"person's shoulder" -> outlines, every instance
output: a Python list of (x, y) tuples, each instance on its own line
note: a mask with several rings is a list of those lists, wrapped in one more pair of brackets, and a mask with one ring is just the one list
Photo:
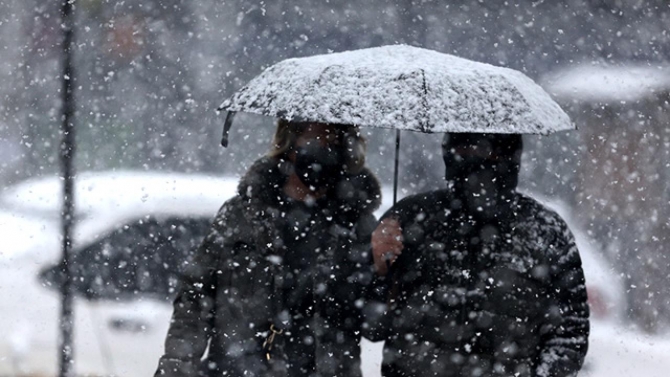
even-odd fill
[(404, 206), (408, 205), (421, 206), (425, 206), (434, 204), (438, 202), (442, 202), (450, 196), (448, 189), (439, 189), (441, 190), (436, 190), (424, 192), (412, 195), (404, 198), (397, 203), (396, 206)]
[(517, 195), (517, 205), (524, 221), (536, 224), (545, 232), (555, 232), (558, 237), (567, 237), (572, 238), (572, 236), (568, 225), (564, 218), (553, 208), (549, 205), (527, 195), (519, 193)]
[(332, 197), (340, 208), (348, 207), (354, 209), (356, 213), (363, 215), (370, 215), (381, 206), (382, 200), (382, 193), (379, 181), (372, 171), (368, 167), (363, 167), (360, 171), (355, 174), (344, 176), (338, 183), (332, 193)]
[(516, 200), (518, 206), (522, 212), (529, 212), (536, 216), (542, 218), (546, 218), (547, 220), (564, 222), (564, 221), (557, 211), (550, 205), (532, 197), (526, 194), (521, 193), (517, 193)]
[(430, 213), (438, 209), (448, 207), (450, 198), (451, 197), (448, 189), (443, 189), (441, 190), (437, 190), (415, 194), (402, 199), (389, 209), (383, 217), (395, 216), (402, 218), (412, 217), (417, 214), (422, 213)]
[(245, 206), (244, 199), (238, 194), (237, 194), (225, 201), (219, 209), (215, 217), (215, 224), (219, 225), (223, 225), (229, 221), (239, 221), (243, 210)]

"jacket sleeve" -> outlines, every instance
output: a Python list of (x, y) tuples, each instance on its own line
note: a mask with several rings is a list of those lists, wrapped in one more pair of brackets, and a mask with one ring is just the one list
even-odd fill
[(364, 320), (362, 333), (365, 338), (375, 342), (385, 340), (389, 330), (388, 324), (389, 320), (388, 304), (387, 300), (388, 294), (388, 283), (385, 277), (376, 275), (373, 270), (371, 272), (372, 280), (371, 278), (366, 294), (366, 303), (363, 309)]
[(398, 278), (398, 272), (393, 267), (386, 276), (381, 276), (375, 272), (371, 241), (371, 235), (374, 230), (382, 220), (391, 217), (396, 217), (402, 222), (402, 218), (399, 212), (404, 202), (403, 200), (391, 208), (381, 217), (379, 221), (375, 221), (370, 233), (369, 241), (367, 246), (368, 250), (368, 260), (370, 280), (366, 292), (366, 302), (363, 312), (364, 317), (363, 332), (363, 336), (369, 340), (376, 342), (386, 340), (391, 331), (390, 325), (392, 320), (391, 304), (390, 299), (390, 289), (393, 281)]
[(573, 236), (565, 223), (559, 219), (558, 232), (549, 261), (551, 284), (550, 288), (554, 302), (548, 315), (549, 323), (544, 328), (541, 341), (541, 351), (536, 370), (537, 377), (561, 377), (576, 376), (581, 368), (588, 349), (589, 321), (589, 312), (585, 282), (580, 256)]
[(214, 330), (214, 310), (216, 290), (216, 271), (220, 256), (223, 252), (223, 238), (221, 232), (221, 227), (225, 222), (227, 214), (226, 204), (217, 215), (210, 232), (196, 252), (193, 261), (185, 268), (181, 278), (179, 291), (173, 303), (173, 313), (165, 343), (165, 354), (160, 358), (156, 376), (197, 376), (201, 364), (200, 360), (206, 349), (210, 338)]
[(363, 321), (361, 325), (362, 335), (368, 339), (374, 341), (383, 340), (376, 335), (378, 329), (381, 311), (379, 309), (381, 304), (385, 299), (384, 285), (381, 283), (380, 278), (375, 272), (371, 246), (371, 235), (378, 223), (375, 217), (372, 214), (363, 216), (358, 222), (357, 231), (357, 241), (355, 246), (360, 256), (360, 281), (363, 285), (362, 291), (364, 299), (364, 304), (361, 309), (361, 313)]

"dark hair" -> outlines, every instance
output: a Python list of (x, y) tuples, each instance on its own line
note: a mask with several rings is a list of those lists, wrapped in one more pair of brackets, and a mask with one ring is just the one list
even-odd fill
[[(345, 147), (346, 153), (345, 153), (347, 172), (353, 174), (357, 173), (363, 168), (365, 163), (366, 141), (361, 134), (359, 128), (353, 125), (342, 125), (338, 124), (333, 127), (336, 131), (340, 140)], [(310, 122), (292, 122), (279, 118), (277, 124), (277, 128), (273, 140), (271, 148), (267, 155), (274, 158), (286, 158), (286, 154), (294, 147), (296, 142), (299, 137), (306, 129)]]

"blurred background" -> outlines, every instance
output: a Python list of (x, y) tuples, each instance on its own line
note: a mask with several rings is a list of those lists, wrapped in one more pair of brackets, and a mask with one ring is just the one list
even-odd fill
[[(103, 173), (125, 171), (229, 177), (232, 181), (267, 150), (274, 128), (274, 119), (239, 114), (231, 132), (229, 149), (218, 146), (224, 117), (214, 111), (220, 103), (265, 68), (281, 59), (392, 44), (404, 43), (520, 70), (543, 86), (569, 114), (579, 130), (546, 136), (525, 136), (521, 190), (561, 207), (574, 230), (584, 235), (599, 267), (609, 275), (602, 283), (606, 290), (615, 285), (621, 300), (613, 304), (620, 321), (644, 334), (667, 334), (670, 322), (669, 255), (670, 239), (670, 0), (631, 1), (609, 0), (525, 1), (432, 0), (306, 1), (127, 0), (122, 2), (79, 0), (75, 2), (76, 28), (75, 68), (77, 149), (75, 167), (77, 173)], [(61, 42), (60, 1), (0, 0), (0, 193), (16, 200), (16, 185), (59, 175)], [(403, 133), (400, 174), (402, 196), (443, 186), (443, 165), (439, 147), (441, 136)], [(392, 182), (394, 132), (366, 129), (369, 165), (386, 185)], [(7, 230), (18, 221), (14, 214), (0, 223)]]

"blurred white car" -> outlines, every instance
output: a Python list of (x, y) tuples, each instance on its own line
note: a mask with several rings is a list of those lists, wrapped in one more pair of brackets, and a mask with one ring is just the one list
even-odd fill
[[(75, 293), (75, 350), (76, 372), (81, 375), (151, 376), (156, 368), (171, 313), (171, 300), (179, 271), (207, 232), (213, 218), (221, 204), (235, 193), (237, 180), (189, 174), (134, 172), (110, 172), (106, 173), (85, 173), (78, 176), (75, 194), (77, 220), (73, 238), (76, 270)], [(3, 190), (0, 196), (0, 236), (3, 240), (0, 250), (0, 320), (4, 327), (0, 341), (0, 375), (55, 375), (57, 370), (59, 296), (58, 287), (63, 278), (59, 266), (61, 255), (59, 235), (60, 228), (61, 184), (57, 177), (30, 180)]]

